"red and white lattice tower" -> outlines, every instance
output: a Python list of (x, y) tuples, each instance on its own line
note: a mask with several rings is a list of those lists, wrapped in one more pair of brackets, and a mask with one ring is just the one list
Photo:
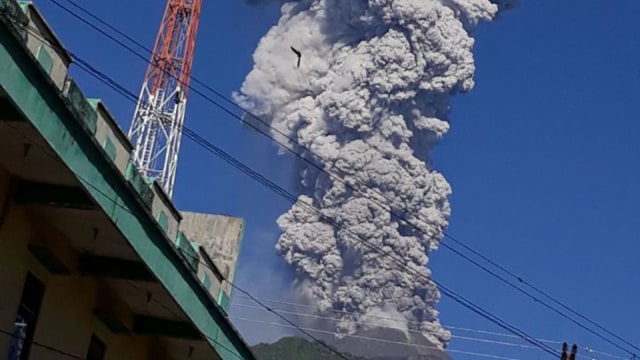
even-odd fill
[(201, 4), (201, 0), (168, 0), (156, 39), (152, 56), (144, 79), (128, 135), (134, 147), (132, 157), (135, 165), (145, 178), (158, 181), (168, 196), (172, 196), (175, 178), (182, 131), (185, 115), (186, 103)]

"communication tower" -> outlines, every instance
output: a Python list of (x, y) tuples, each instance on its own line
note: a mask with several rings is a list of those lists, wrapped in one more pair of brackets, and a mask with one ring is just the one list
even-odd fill
[(128, 135), (134, 147), (132, 158), (137, 169), (148, 179), (158, 181), (168, 196), (172, 197), (185, 113), (193, 56), (200, 12), (201, 0), (167, 0), (163, 17), (158, 31), (153, 50), (138, 99)]

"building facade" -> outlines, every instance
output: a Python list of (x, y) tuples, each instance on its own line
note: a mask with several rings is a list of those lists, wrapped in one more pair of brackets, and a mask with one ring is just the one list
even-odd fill
[[(216, 218), (213, 222), (195, 223), (193, 213), (186, 213), (187, 222), (158, 185), (141, 177), (130, 161), (131, 145), (100, 99), (86, 99), (67, 71), (72, 61), (33, 3), (0, 0), (0, 359), (84, 359), (88, 360), (143, 359), (173, 360), (184, 359), (254, 359), (247, 345), (229, 321), (226, 312), (232, 279), (242, 232), (242, 220), (203, 214), (203, 218)], [(215, 236), (226, 239), (226, 246), (216, 245)]]

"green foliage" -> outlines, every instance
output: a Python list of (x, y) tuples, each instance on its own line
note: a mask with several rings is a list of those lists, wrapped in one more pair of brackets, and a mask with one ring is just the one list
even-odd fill
[[(272, 344), (259, 344), (251, 348), (258, 360), (344, 360), (341, 357), (319, 344), (314, 343), (298, 337), (285, 337)], [(355, 360), (364, 360), (361, 358), (345, 354), (346, 359)]]

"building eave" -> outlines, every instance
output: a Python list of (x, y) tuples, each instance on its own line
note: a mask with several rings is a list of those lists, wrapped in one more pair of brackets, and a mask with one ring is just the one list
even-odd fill
[(93, 136), (89, 134), (78, 115), (68, 107), (57, 88), (39, 67), (35, 59), (4, 17), (0, 17), (0, 59), (5, 71), (0, 71), (0, 82), (2, 89), (21, 110), (27, 119), (74, 175), (77, 180), (126, 239), (139, 256), (196, 327), (223, 359), (237, 359), (237, 354), (222, 343), (231, 346), (245, 359), (255, 359), (249, 348), (221, 308), (200, 284), (196, 276), (182, 261), (172, 242), (150, 213), (143, 201), (135, 192), (125, 178), (105, 155)]
[(64, 59), (68, 64), (72, 63), (73, 59), (71, 55), (64, 47), (62, 43), (51, 27), (49, 25), (46, 20), (36, 6), (30, 1), (19, 1), (19, 3), (23, 4), (31, 11), (37, 16), (38, 20), (45, 24), (44, 29), (47, 33), (48, 36), (54, 44), (55, 48), (55, 51), (62, 55)]

